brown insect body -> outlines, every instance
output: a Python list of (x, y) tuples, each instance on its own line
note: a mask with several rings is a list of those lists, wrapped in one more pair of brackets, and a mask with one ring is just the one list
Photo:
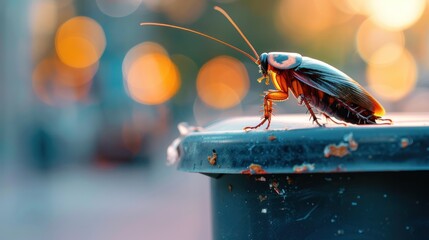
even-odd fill
[[(375, 124), (380, 117), (375, 115), (375, 112), (367, 109), (343, 99), (340, 99), (303, 83), (294, 77), (293, 70), (279, 70), (269, 65), (269, 69), (276, 74), (272, 75), (275, 76), (274, 85), (277, 90), (287, 93), (289, 89), (298, 100), (299, 104), (305, 104), (305, 100), (312, 107), (325, 114), (336, 118), (339, 120), (355, 124)], [(309, 113), (313, 116), (313, 113)]]

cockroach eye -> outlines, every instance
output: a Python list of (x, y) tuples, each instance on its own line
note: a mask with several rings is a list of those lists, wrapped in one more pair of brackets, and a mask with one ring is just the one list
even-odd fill
[(264, 77), (267, 73), (268, 67), (268, 54), (266, 53), (262, 53), (260, 56), (260, 63), (259, 67), (260, 69), (260, 73), (264, 75)]

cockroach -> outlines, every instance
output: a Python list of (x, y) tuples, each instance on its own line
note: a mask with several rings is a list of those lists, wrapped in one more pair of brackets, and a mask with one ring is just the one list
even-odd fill
[(385, 113), (384, 107), (357, 82), (343, 72), (328, 64), (312, 58), (303, 56), (298, 53), (284, 52), (276, 52), (262, 53), (260, 56), (255, 49), (237, 25), (225, 10), (215, 5), (214, 9), (222, 13), (238, 32), (253, 52), (255, 57), (244, 51), (230, 44), (198, 31), (174, 25), (160, 23), (146, 22), (139, 24), (142, 26), (156, 26), (173, 28), (193, 33), (210, 39), (233, 49), (243, 54), (259, 66), (259, 71), (263, 76), (257, 79), (260, 84), (264, 79), (267, 86), (271, 81), (275, 88), (274, 90), (269, 90), (265, 93), (263, 101), (263, 114), (261, 122), (255, 126), (245, 127), (245, 130), (255, 129), (267, 122), (266, 130), (270, 127), (271, 120), (273, 112), (273, 103), (287, 100), (289, 96), (289, 89), (298, 101), (298, 104), (303, 105), (307, 108), (311, 119), (319, 126), (326, 126), (320, 123), (314, 109), (319, 113), (335, 123), (342, 124), (330, 118), (333, 117), (342, 121), (354, 124), (378, 124), (376, 120), (382, 120), (389, 124), (393, 121), (389, 119), (383, 119), (381, 118)]

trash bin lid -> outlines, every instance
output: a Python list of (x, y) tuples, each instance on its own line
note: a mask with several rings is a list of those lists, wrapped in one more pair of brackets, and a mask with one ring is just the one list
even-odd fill
[(255, 125), (259, 122), (259, 118), (253, 117), (244, 117), (228, 119), (214, 124), (198, 132), (191, 133), (183, 138), (179, 146), (179, 170), (209, 174), (261, 174), (300, 173), (311, 172), (316, 173), (341, 172), (382, 171), (408, 171), (429, 170), (429, 114), (407, 114), (403, 113), (388, 116), (395, 122), (391, 125), (351, 125), (345, 126), (328, 123), (327, 127), (317, 127), (308, 120), (308, 115), (301, 114), (277, 116), (272, 119), (272, 125), (269, 130), (259, 129), (245, 132), (242, 127)]

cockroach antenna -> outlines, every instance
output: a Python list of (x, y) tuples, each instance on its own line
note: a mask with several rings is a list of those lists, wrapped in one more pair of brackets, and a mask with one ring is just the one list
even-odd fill
[(196, 34), (207, 38), (212, 40), (229, 47), (241, 53), (257, 64), (259, 64), (259, 57), (256, 51), (242, 32), (237, 25), (227, 13), (221, 8), (217, 6), (213, 8), (223, 14), (239, 33), (255, 54), (256, 58), (252, 56), (246, 52), (230, 44), (211, 36), (195, 30), (187, 28), (169, 24), (152, 22), (146, 22), (140, 23), (140, 26), (155, 26), (172, 28), (181, 30)]
[(241, 36), (248, 45), (255, 55), (257, 60), (259, 60), (259, 56), (257, 52), (250, 42), (243, 33), (238, 26), (229, 15), (226, 11), (221, 8), (217, 6), (216, 6), (213, 8), (217, 11), (218, 11), (224, 15), (230, 23), (231, 23)]

